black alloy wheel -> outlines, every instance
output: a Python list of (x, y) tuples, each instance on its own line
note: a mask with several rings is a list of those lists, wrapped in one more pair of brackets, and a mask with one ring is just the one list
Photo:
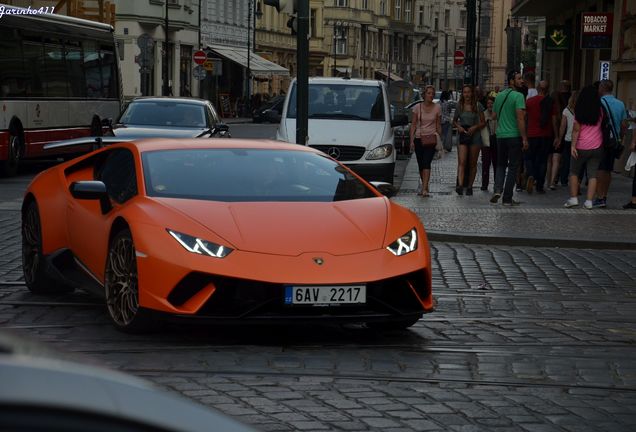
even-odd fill
[(38, 207), (36, 201), (31, 201), (23, 212), (21, 229), (22, 239), (22, 264), (25, 283), (30, 291), (37, 294), (42, 294), (68, 291), (72, 291), (71, 287), (62, 284), (47, 275), (45, 258), (42, 251), (42, 231), (40, 217)]

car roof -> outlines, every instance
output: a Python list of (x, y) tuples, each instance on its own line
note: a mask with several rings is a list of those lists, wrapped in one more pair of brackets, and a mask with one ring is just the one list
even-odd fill
[(299, 151), (315, 153), (321, 153), (310, 147), (273, 140), (213, 138), (207, 139), (194, 138), (180, 139), (152, 138), (138, 140), (128, 142), (137, 147), (140, 152), (145, 152), (163, 150), (209, 149), (243, 149), (276, 150), (284, 150)]
[(203, 105), (208, 103), (208, 101), (204, 99), (195, 98), (187, 97), (138, 97), (133, 99), (130, 103), (139, 102), (165, 102), (186, 103), (199, 104)]

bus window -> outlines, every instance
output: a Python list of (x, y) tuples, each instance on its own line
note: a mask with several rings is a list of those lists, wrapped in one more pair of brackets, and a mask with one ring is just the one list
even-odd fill
[(32, 40), (25, 40), (23, 45), (26, 85), (26, 90), (27, 96), (36, 96), (40, 97), (44, 96), (44, 87), (41, 78), (45, 75), (44, 64), (44, 54), (43, 45), (40, 41)]
[(70, 92), (69, 96), (74, 97), (86, 97), (86, 81), (84, 75), (82, 53), (79, 42), (75, 41), (65, 41), (65, 56), (70, 88)]
[(86, 79), (86, 84), (87, 96), (90, 98), (101, 98), (101, 77), (99, 53), (95, 43), (91, 42), (84, 42), (83, 45), (84, 51), (83, 66)]
[(26, 95), (26, 91), (24, 79), (22, 52), (20, 48), (20, 38), (17, 30), (0, 27), (0, 97), (22, 97)]
[(46, 73), (44, 76), (46, 91), (46, 95), (49, 97), (68, 97), (68, 81), (64, 58), (65, 58), (62, 44), (57, 41), (49, 40), (44, 44), (45, 54), (45, 69)]
[(100, 52), (101, 68), (101, 77), (102, 81), (101, 88), (101, 97), (108, 98), (117, 98), (117, 82), (116, 63), (114, 53), (115, 52), (102, 49)]

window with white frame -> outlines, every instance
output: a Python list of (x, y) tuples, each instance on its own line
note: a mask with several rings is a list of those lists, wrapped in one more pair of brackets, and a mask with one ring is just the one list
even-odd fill
[(347, 7), (348, 5), (349, 0), (336, 0), (336, 6), (341, 7)]
[(405, 16), (405, 22), (410, 23), (412, 22), (412, 0), (405, 0), (405, 12), (404, 10)]
[(335, 27), (335, 31), (336, 55), (347, 55), (347, 27), (337, 26)]
[(394, 18), (397, 20), (401, 20), (402, 18), (402, 1), (400, 0), (395, 0), (395, 14)]
[(467, 11), (465, 10), (461, 10), (460, 13), (460, 28), (466, 28), (467, 22)]
[(424, 5), (420, 5), (419, 7), (418, 16), (418, 21), (420, 26), (423, 26), (424, 24)]
[(362, 0), (362, 9), (369, 9), (369, 0)]
[(450, 10), (448, 9), (446, 9), (444, 15), (444, 26), (445, 28), (449, 28), (450, 26)]
[(380, 15), (382, 16), (386, 15), (386, 0), (381, 0), (380, 3)]

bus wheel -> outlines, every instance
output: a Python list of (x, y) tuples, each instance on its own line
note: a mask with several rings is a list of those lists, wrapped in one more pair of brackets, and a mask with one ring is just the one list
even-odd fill
[(22, 141), (19, 136), (12, 133), (9, 138), (8, 154), (7, 159), (0, 161), (0, 175), (8, 177), (16, 175), (18, 170), (19, 162), (22, 154), (23, 148)]

